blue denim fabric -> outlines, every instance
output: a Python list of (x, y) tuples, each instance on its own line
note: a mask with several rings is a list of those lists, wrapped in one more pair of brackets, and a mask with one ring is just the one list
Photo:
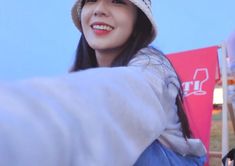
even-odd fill
[(153, 143), (143, 152), (134, 165), (135, 166), (203, 166), (206, 161), (206, 156), (199, 157), (193, 156), (183, 156), (162, 145), (159, 141), (154, 141), (154, 143)]

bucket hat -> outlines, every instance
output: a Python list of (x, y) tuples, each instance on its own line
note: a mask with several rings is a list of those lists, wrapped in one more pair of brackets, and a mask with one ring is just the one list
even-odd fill
[[(151, 0), (128, 0), (131, 2), (139, 8), (147, 17), (148, 18), (152, 25), (151, 36), (150, 42), (151, 42), (156, 38), (157, 34), (157, 27), (155, 23), (153, 15), (151, 9)], [(82, 7), (82, 0), (77, 0), (72, 8), (72, 10), (71, 12), (73, 21), (76, 27), (81, 31), (81, 25), (80, 18)]]

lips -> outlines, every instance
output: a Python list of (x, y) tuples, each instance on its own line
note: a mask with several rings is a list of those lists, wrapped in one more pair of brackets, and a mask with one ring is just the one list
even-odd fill
[(114, 27), (105, 23), (100, 23), (96, 22), (96, 23), (91, 24), (91, 28), (93, 29), (95, 33), (99, 35), (103, 35), (107, 34), (113, 30), (114, 28)]

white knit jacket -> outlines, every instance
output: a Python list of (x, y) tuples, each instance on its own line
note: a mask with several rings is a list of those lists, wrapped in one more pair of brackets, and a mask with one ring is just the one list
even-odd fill
[(38, 78), (12, 83), (0, 82), (0, 165), (9, 166), (111, 166), (129, 166), (133, 165), (142, 152), (157, 138), (161, 143), (184, 155), (190, 154), (198, 156), (205, 155), (206, 151), (200, 140), (196, 139), (190, 139), (185, 141), (182, 135), (177, 115), (175, 101), (179, 84), (175, 73), (168, 61), (161, 55), (154, 55), (153, 51), (149, 48), (144, 48), (131, 61), (127, 67), (102, 68), (90, 69), (75, 73), (53, 78)]

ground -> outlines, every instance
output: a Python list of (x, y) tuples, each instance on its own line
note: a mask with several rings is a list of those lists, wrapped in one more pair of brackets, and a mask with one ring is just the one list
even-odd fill
[[(221, 133), (222, 129), (221, 116), (221, 111), (217, 111), (219, 112), (213, 112), (212, 118), (211, 135), (210, 150), (213, 151), (221, 151)], [(235, 148), (235, 136), (234, 129), (233, 129), (231, 121), (229, 119), (228, 129), (229, 127), (229, 149), (234, 148)], [(216, 158), (212, 157), (214, 158), (210, 158), (210, 166), (221, 166), (222, 164), (221, 162), (221, 158)]]

